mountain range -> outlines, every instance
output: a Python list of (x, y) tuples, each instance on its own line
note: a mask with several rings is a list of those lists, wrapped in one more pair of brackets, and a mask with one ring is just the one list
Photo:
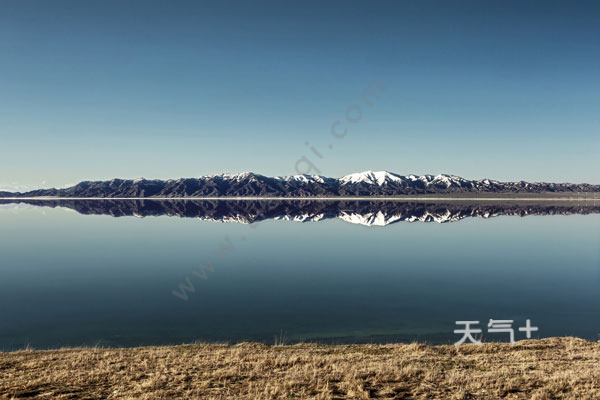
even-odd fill
[(22, 193), (0, 192), (0, 197), (63, 197), (142, 198), (219, 197), (317, 197), (394, 196), (432, 194), (489, 193), (555, 193), (600, 192), (600, 185), (564, 183), (528, 182), (502, 182), (488, 179), (470, 180), (453, 175), (442, 174), (436, 175), (401, 175), (383, 171), (365, 171), (344, 176), (340, 178), (332, 178), (316, 175), (300, 175), (269, 177), (253, 173), (227, 174), (167, 180), (149, 180), (141, 178), (133, 180), (115, 179), (108, 181), (85, 181), (67, 188), (40, 189)]

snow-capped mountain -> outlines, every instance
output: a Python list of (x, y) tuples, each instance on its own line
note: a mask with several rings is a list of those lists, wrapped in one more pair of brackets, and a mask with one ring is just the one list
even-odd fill
[(145, 198), (160, 197), (167, 198), (190, 197), (315, 197), (391, 196), (431, 194), (482, 193), (531, 193), (554, 192), (600, 192), (600, 185), (557, 183), (502, 182), (487, 179), (479, 180), (468, 180), (457, 176), (444, 174), (432, 175), (401, 175), (383, 171), (365, 171), (344, 176), (339, 179), (316, 175), (301, 175), (270, 177), (248, 172), (239, 174), (226, 174), (171, 180), (148, 180), (143, 178), (132, 180), (115, 179), (108, 181), (86, 181), (65, 189), (43, 189), (22, 193), (0, 193), (0, 197), (32, 197), (45, 196), (68, 197), (100, 197), (104, 198), (127, 197)]

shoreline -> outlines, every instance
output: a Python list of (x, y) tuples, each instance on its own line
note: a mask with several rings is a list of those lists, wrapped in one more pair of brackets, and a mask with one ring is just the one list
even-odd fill
[(579, 196), (565, 193), (564, 195), (558, 194), (558, 196), (543, 195), (533, 196), (530, 194), (524, 194), (520, 196), (513, 194), (509, 194), (502, 196), (497, 194), (488, 196), (484, 195), (472, 197), (428, 195), (382, 196), (347, 196), (313, 197), (276, 197), (254, 196), (230, 196), (212, 197), (208, 196), (200, 197), (68, 197), (50, 196), (28, 197), (0, 197), (0, 201), (6, 200), (43, 201), (58, 201), (73, 200), (82, 201), (86, 200), (103, 201), (113, 200), (158, 201), (189, 201), (200, 200), (205, 201), (209, 200), (228, 201), (353, 201), (419, 201), (423, 200), (434, 201), (575, 201), (600, 201), (600, 194), (595, 194), (591, 196)]
[(318, 344), (268, 345), (256, 343), (224, 344), (193, 344), (173, 346), (127, 348), (71, 348), (56, 350), (23, 350), (0, 354), (0, 399), (24, 398), (163, 399), (367, 399), (433, 398), (438, 399), (560, 399), (600, 398), (600, 343), (569, 337), (519, 341), (513, 345), (506, 343), (484, 343), (481, 347), (469, 344), (458, 347), (451, 345), (402, 344), (326, 345)]

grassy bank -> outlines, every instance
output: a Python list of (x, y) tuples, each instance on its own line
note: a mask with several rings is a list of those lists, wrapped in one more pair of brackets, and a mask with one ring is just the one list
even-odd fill
[(208, 344), (122, 349), (100, 349), (92, 348), (0, 353), (0, 399), (38, 398), (46, 399), (331, 399), (600, 399), (600, 343), (571, 338), (554, 338), (519, 342), (515, 345), (504, 344), (464, 345), (457, 349), (453, 346), (430, 346), (419, 344), (381, 345), (348, 345), (336, 346), (318, 345), (268, 346), (260, 344), (220, 345)]

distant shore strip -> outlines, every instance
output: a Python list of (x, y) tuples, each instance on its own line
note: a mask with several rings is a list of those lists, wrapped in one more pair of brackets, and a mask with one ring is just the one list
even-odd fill
[(482, 196), (468, 197), (429, 195), (385, 196), (331, 196), (319, 197), (315, 196), (295, 197), (242, 196), (202, 196), (198, 197), (194, 196), (176, 197), (68, 197), (50, 196), (28, 197), (0, 197), (0, 201), (7, 200), (47, 201), (76, 200), (80, 201), (85, 200), (151, 200), (155, 201), (208, 200), (231, 201), (294, 201), (298, 200), (307, 201), (350, 201), (354, 200), (363, 201), (419, 201), (423, 200), (432, 201), (573, 201), (600, 201), (600, 194), (594, 193), (587, 196), (568, 194), (564, 193), (562, 196), (546, 197), (542, 195), (532, 197), (531, 194), (523, 194), (530, 197), (520, 197), (513, 194), (508, 197), (497, 196), (493, 197)]

